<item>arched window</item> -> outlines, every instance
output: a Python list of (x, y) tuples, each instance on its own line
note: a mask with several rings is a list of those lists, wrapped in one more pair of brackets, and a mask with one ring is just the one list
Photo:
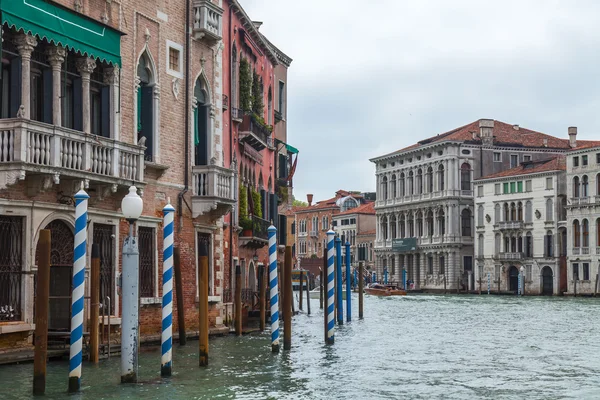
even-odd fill
[(416, 191), (415, 189), (416, 194), (422, 194), (423, 192), (423, 176), (422, 169), (419, 168), (417, 172), (417, 185)]
[(388, 217), (384, 216), (381, 221), (381, 228), (382, 238), (385, 240), (389, 239), (388, 238), (388, 227), (387, 218)]
[(498, 233), (496, 233), (495, 236), (495, 255), (498, 255), (501, 251), (501, 235)]
[(509, 207), (508, 203), (504, 203), (504, 220), (505, 222), (510, 221), (510, 214)]
[(438, 220), (439, 234), (441, 235), (445, 235), (445, 212), (442, 210), (441, 209), (438, 213)]
[(399, 185), (399, 192), (400, 190), (399, 196), (401, 196), (402, 197), (406, 195), (405, 188), (405, 175), (403, 172), (400, 174)]
[(588, 197), (588, 177), (589, 176), (585, 175), (582, 177), (581, 186), (581, 197)]
[(483, 205), (479, 205), (478, 208), (478, 219), (477, 226), (484, 226), (484, 209)]
[(580, 230), (580, 224), (578, 220), (574, 220), (573, 223), (573, 246), (576, 248), (582, 247), (581, 246), (580, 237), (581, 239)]
[(417, 226), (416, 227), (416, 236), (418, 237), (422, 237), (423, 235), (423, 216), (421, 211), (418, 211), (416, 215)]
[(272, 95), (272, 91), (270, 86), (269, 85), (268, 94), (268, 106), (267, 104), (268, 111), (267, 122), (268, 120), (268, 125), (272, 125), (273, 123), (272, 121), (273, 115)]
[(546, 201), (546, 221), (552, 221), (554, 220), (553, 200), (552, 198), (548, 198)]
[(501, 207), (499, 203), (496, 203), (494, 209), (494, 223), (497, 224), (500, 222), (501, 218)]
[(391, 237), (392, 239), (397, 238), (397, 231), (396, 216), (392, 216), (390, 221), (391, 235)]
[(195, 159), (195, 165), (208, 165), (210, 157), (210, 141), (211, 137), (210, 120), (210, 102), (206, 82), (201, 76), (196, 81), (194, 89), (193, 109), (194, 111), (194, 137)]
[[(599, 247), (600, 247), (600, 218), (597, 218), (596, 223), (596, 246)], [(595, 252), (598, 253), (598, 252), (599, 251)]]
[(441, 191), (445, 190), (445, 172), (443, 164), (438, 167), (438, 190)]
[(580, 181), (579, 177), (575, 176), (573, 179), (573, 197), (576, 198), (580, 197)]
[(527, 201), (525, 207), (525, 222), (532, 222), (533, 220), (532, 203), (531, 201)]
[(600, 196), (600, 173), (596, 175), (596, 195), (599, 196)]
[(523, 221), (523, 206), (522, 202), (518, 202), (517, 207), (517, 221)]
[(434, 232), (434, 224), (433, 213), (431, 210), (427, 212), (426, 223), (427, 221), (427, 234), (429, 237), (433, 236)]
[(239, 108), (238, 103), (238, 94), (237, 73), (239, 70), (237, 63), (237, 49), (234, 43), (232, 47), (231, 62), (231, 76), (230, 99), (230, 104), (232, 108)]
[(534, 252), (533, 243), (533, 237), (531, 232), (527, 232), (526, 236), (525, 245), (525, 256), (529, 258), (533, 257)]
[(409, 173), (408, 178), (408, 182), (407, 195), (411, 195), (414, 194), (413, 177), (413, 172), (412, 169)]
[(471, 169), (469, 164), (467, 163), (463, 163), (461, 167), (461, 190), (466, 191), (470, 191), (471, 189)]
[(427, 192), (432, 194), (434, 186), (433, 183), (433, 168), (430, 166), (427, 171)]
[(400, 216), (399, 222), (400, 228), (400, 238), (405, 238), (406, 236), (405, 217), (403, 213)]
[(154, 90), (156, 83), (156, 71), (152, 58), (148, 52), (144, 51), (138, 62), (137, 69), (137, 78), (139, 82), (139, 87), (137, 90), (136, 102), (137, 112), (137, 136), (138, 142), (143, 136), (145, 139), (145, 159), (148, 161), (156, 161), (156, 157), (159, 148), (158, 144), (157, 123), (155, 119), (156, 107), (154, 99)]
[(516, 215), (517, 217), (516, 210), (516, 205), (513, 201), (510, 206), (511, 210), (510, 221), (516, 221)]
[(479, 257), (483, 257), (484, 255), (484, 238), (483, 234), (479, 234), (478, 239), (478, 253), (477, 253)]
[(386, 176), (383, 176), (381, 185), (382, 197), (383, 200), (387, 200), (388, 198), (388, 181)]
[(414, 221), (412, 212), (411, 214), (410, 212), (408, 215), (408, 231), (407, 233), (408, 237), (415, 237)]
[(396, 188), (397, 190), (396, 179), (396, 174), (392, 175), (390, 182), (390, 198), (395, 198), (397, 197), (397, 193)]
[(583, 234), (582, 247), (587, 248), (589, 247), (589, 224), (588, 219), (583, 219), (582, 222), (582, 228)]
[(545, 244), (544, 249), (544, 256), (548, 258), (552, 257), (554, 256), (553, 245), (553, 235), (552, 231), (548, 230), (546, 233), (544, 240)]
[(461, 224), (462, 236), (467, 237), (471, 237), (472, 235), (471, 218), (471, 211), (468, 209), (464, 209), (461, 213)]

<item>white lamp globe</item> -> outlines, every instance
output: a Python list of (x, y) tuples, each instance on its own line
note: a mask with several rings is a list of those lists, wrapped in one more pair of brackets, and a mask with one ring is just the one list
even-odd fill
[(121, 205), (122, 212), (125, 218), (130, 221), (134, 221), (140, 218), (143, 209), (143, 202), (141, 197), (137, 193), (137, 189), (134, 185), (129, 188), (129, 192), (123, 199)]

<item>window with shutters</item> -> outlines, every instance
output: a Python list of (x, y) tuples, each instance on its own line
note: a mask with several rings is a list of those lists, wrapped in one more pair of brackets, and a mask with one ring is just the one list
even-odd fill
[(585, 281), (589, 281), (590, 279), (589, 263), (582, 263), (583, 276), (583, 280)]
[(495, 183), (494, 191), (496, 195), (500, 195), (501, 193), (501, 184), (497, 183), (496, 185)]
[(553, 200), (552, 198), (548, 198), (546, 201), (546, 221), (553, 221), (554, 219)]
[(24, 249), (25, 245), (24, 230), (24, 217), (17, 217), (0, 215), (0, 323), (7, 321), (17, 321), (22, 320), (21, 294), (23, 274)]
[(182, 58), (183, 50), (183, 46), (177, 43), (167, 40), (166, 42), (167, 50), (166, 55), (167, 53), (167, 72), (168, 74), (178, 78), (183, 78)]
[(526, 180), (525, 183), (525, 191), (527, 192), (531, 192), (532, 190), (532, 180)]
[(579, 280), (579, 265), (578, 263), (574, 263), (572, 264), (573, 280)]
[(514, 168), (514, 167), (518, 166), (518, 156), (517, 154), (514, 154), (510, 155), (510, 168)]

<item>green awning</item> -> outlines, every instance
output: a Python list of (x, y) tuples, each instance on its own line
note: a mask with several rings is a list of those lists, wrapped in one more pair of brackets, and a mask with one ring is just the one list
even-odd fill
[(293, 154), (295, 154), (299, 153), (299, 150), (292, 146), (288, 144), (286, 144), (286, 147), (287, 151)]
[(14, 28), (52, 43), (71, 49), (76, 52), (89, 57), (117, 65), (121, 64), (120, 49), (120, 41), (121, 33), (118, 31), (82, 15), (45, 0), (0, 0), (0, 8), (2, 12), (2, 23)]

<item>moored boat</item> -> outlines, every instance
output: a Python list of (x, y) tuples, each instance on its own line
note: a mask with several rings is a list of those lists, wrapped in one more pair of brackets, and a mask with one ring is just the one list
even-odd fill
[(397, 286), (380, 284), (375, 283), (370, 285), (364, 289), (366, 294), (381, 296), (393, 296), (406, 295), (406, 291), (399, 288)]

